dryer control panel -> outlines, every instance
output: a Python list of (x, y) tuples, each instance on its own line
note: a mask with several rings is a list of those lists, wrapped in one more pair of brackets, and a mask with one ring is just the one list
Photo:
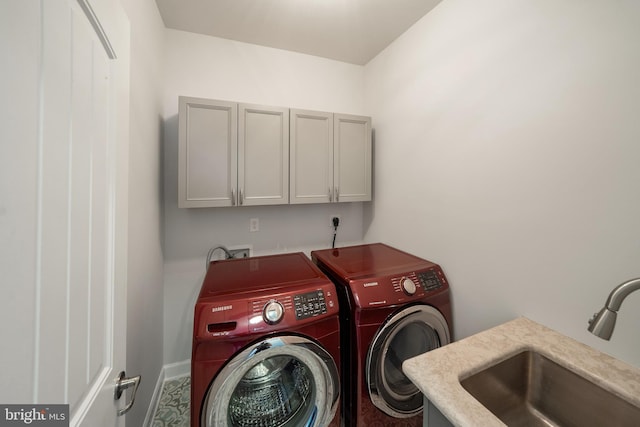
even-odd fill
[(332, 279), (337, 286), (346, 288), (355, 307), (364, 308), (373, 308), (412, 303), (432, 296), (436, 297), (449, 291), (449, 285), (440, 266), (430, 261), (381, 243), (367, 244), (320, 250), (311, 252), (312, 259), (328, 277)]
[(390, 276), (384, 276), (362, 280), (353, 280), (348, 284), (357, 306), (364, 308), (379, 306), (385, 306), (397, 304), (404, 304), (415, 300), (419, 300), (431, 294), (436, 294), (448, 290), (448, 285), (445, 277), (439, 266), (435, 265), (427, 269), (416, 271), (408, 271), (402, 274)]
[(438, 275), (434, 270), (427, 270), (429, 271), (421, 272), (417, 273), (418, 280), (423, 288), (426, 292), (437, 290), (443, 286), (443, 282)]

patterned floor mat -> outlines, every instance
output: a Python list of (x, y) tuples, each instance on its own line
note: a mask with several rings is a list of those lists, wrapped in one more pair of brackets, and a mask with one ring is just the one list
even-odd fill
[(177, 379), (169, 380), (164, 382), (160, 400), (152, 423), (152, 427), (189, 427), (190, 419), (190, 377), (186, 376)]

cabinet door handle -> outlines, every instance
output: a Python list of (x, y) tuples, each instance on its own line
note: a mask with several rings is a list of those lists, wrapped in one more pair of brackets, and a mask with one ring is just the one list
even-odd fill
[(233, 188), (231, 191), (231, 202), (232, 206), (235, 206), (236, 204), (235, 194), (235, 190)]
[(329, 186), (328, 191), (329, 202), (332, 202), (333, 200), (333, 193), (331, 188)]
[(339, 188), (337, 185), (335, 188), (335, 201), (338, 202), (339, 202)]
[(239, 198), (238, 196), (239, 201), (239, 205), (243, 205), (243, 194), (242, 189), (239, 189)]

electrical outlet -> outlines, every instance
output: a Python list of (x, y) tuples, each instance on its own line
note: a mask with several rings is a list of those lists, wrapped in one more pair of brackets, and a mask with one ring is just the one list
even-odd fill
[(238, 249), (229, 249), (230, 254), (231, 252), (232, 258), (246, 258), (250, 257), (250, 248), (240, 248)]
[(250, 219), (249, 230), (251, 232), (255, 232), (259, 231), (259, 219), (257, 218), (252, 218)]
[(330, 216), (330, 221), (329, 223), (331, 228), (335, 227), (334, 226), (333, 220), (334, 218), (338, 218), (339, 224), (340, 226), (342, 223), (341, 216), (339, 215), (335, 214)]

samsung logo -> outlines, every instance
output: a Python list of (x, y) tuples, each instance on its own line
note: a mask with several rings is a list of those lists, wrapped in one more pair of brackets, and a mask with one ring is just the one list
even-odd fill
[(365, 282), (363, 286), (366, 288), (369, 287), (378, 286), (378, 282), (367, 282), (366, 284)]
[(234, 306), (230, 305), (226, 305), (224, 306), (214, 307), (210, 310), (213, 312), (219, 312), (223, 311), (232, 310)]

